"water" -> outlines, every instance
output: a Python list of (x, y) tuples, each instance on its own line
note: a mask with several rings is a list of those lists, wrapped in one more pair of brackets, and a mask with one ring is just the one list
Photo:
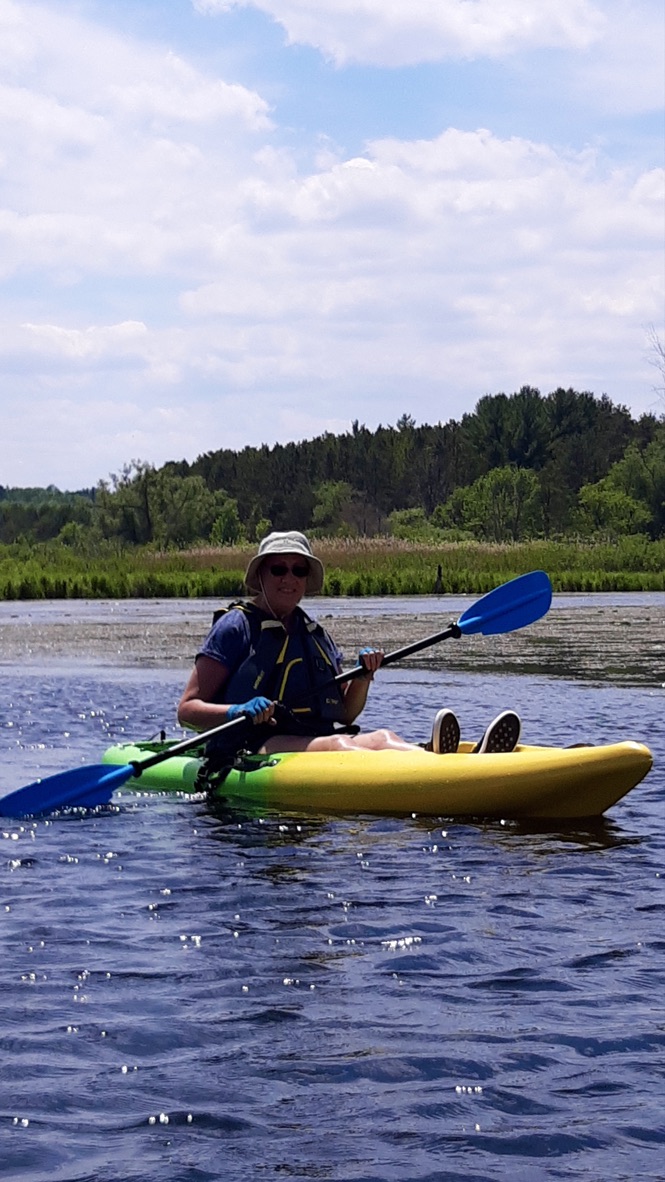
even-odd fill
[[(111, 813), (0, 825), (0, 914), (3, 956), (0, 968), (0, 1178), (18, 1182), (198, 1182), (276, 1178), (392, 1182), (583, 1179), (589, 1182), (661, 1179), (665, 1130), (665, 966), (664, 689), (650, 674), (637, 678), (521, 674), (506, 669), (391, 668), (377, 678), (365, 719), (368, 725), (389, 722), (410, 738), (425, 738), (434, 710), (444, 701), (458, 709), (465, 735), (477, 735), (494, 712), (510, 704), (521, 712), (526, 740), (562, 743), (632, 737), (649, 741), (657, 761), (649, 778), (597, 824), (556, 828), (497, 822), (472, 825), (448, 820), (212, 815), (200, 801), (125, 796)], [(79, 663), (75, 639), (91, 611), (69, 604), (71, 632), (50, 648), (51, 621), (38, 617), (45, 634), (27, 659), (0, 652), (2, 791), (97, 758), (111, 739), (144, 736), (171, 724), (187, 661), (145, 662), (141, 645), (113, 642), (118, 629), (109, 612), (105, 652), (86, 649)], [(179, 605), (123, 605), (123, 625), (139, 620), (141, 636), (182, 618)], [(628, 609), (643, 614), (653, 608), (642, 600)]]

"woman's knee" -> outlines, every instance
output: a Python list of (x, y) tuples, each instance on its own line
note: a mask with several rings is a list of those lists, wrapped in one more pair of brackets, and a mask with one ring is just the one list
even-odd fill
[(356, 736), (354, 740), (354, 745), (374, 750), (390, 749), (404, 746), (404, 741), (394, 732), (386, 728), (382, 728), (377, 730)]

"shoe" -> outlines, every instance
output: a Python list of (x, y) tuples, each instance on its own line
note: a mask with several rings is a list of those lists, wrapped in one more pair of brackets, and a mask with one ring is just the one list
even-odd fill
[(437, 712), (434, 720), (430, 742), (426, 745), (426, 749), (438, 754), (448, 754), (457, 752), (460, 738), (460, 726), (457, 718), (451, 710), (443, 708)]
[(518, 715), (512, 711), (503, 711), (489, 725), (481, 741), (474, 749), (474, 753), (507, 753), (513, 751), (519, 741), (521, 725)]

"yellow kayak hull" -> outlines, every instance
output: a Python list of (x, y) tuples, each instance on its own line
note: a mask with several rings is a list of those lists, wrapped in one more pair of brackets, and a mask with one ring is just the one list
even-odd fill
[[(364, 751), (313, 753), (307, 752), (248, 757), (214, 789), (214, 795), (239, 805), (307, 813), (496, 817), (502, 818), (569, 819), (601, 816), (648, 774), (653, 762), (650, 750), (640, 742), (626, 741), (610, 745), (563, 748), (519, 745), (512, 753), (473, 755), (470, 744), (461, 744), (459, 753), (439, 756), (428, 752)], [(164, 760), (127, 784), (135, 789), (164, 792), (189, 792), (201, 790), (197, 780), (201, 759), (187, 755)], [(106, 751), (102, 761), (111, 764), (129, 764), (161, 748), (153, 744), (119, 745)]]

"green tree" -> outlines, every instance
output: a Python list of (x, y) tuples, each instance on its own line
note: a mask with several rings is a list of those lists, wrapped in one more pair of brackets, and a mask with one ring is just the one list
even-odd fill
[(271, 532), (272, 525), (269, 519), (265, 518), (258, 518), (253, 525), (251, 533), (251, 540), (259, 543), (267, 534)]
[(120, 473), (112, 474), (107, 481), (101, 481), (97, 487), (96, 500), (97, 515), (101, 531), (105, 537), (116, 537), (130, 544), (144, 544), (153, 540), (152, 502), (151, 489), (156, 479), (156, 469), (145, 461), (133, 460), (122, 467)]
[(392, 536), (397, 538), (415, 541), (424, 540), (430, 540), (437, 530), (430, 524), (422, 508), (418, 507), (409, 509), (395, 510), (388, 518), (388, 525)]
[(665, 532), (665, 424), (661, 424), (655, 437), (644, 447), (635, 442), (628, 446), (623, 457), (612, 466), (606, 478), (598, 483), (604, 489), (613, 489), (621, 492), (645, 508), (647, 516), (646, 525), (652, 538), (662, 537)]
[(245, 535), (238, 511), (238, 505), (235, 499), (226, 497), (220, 505), (221, 498), (224, 494), (217, 493), (218, 512), (213, 523), (210, 534), (210, 541), (216, 545), (233, 545), (237, 544), (245, 539)]
[(549, 433), (545, 400), (537, 389), (525, 385), (518, 393), (508, 396), (504, 394), (488, 395), (480, 399), (473, 414), (464, 416), (462, 423), (462, 429), (478, 459), (480, 474), (490, 469), (512, 465), (540, 470), (548, 458)]
[[(475, 530), (468, 524), (471, 514), (467, 510), (467, 504), (470, 509), (470, 491), (472, 486), (456, 487), (445, 502), (436, 506), (431, 516), (432, 525), (441, 530), (470, 531), (475, 537)], [(480, 532), (480, 523), (477, 523), (478, 533)]]
[(416, 425), (415, 419), (409, 414), (405, 412), (400, 417), (397, 422), (396, 427), (398, 431), (413, 430)]
[[(228, 499), (224, 491), (212, 492), (200, 476), (180, 476), (168, 466), (159, 471), (152, 490), (152, 510), (153, 540), (160, 546), (184, 546), (199, 541), (208, 541), (219, 514), (224, 512)], [(237, 503), (233, 501), (234, 510), (237, 517)]]
[(219, 529), (229, 541), (239, 540), (244, 534), (239, 520), (237, 503), (222, 490), (212, 491), (201, 475), (181, 475), (176, 466), (168, 465), (159, 470), (144, 462), (134, 461), (99, 486), (96, 504), (101, 529), (105, 537), (117, 537), (130, 544), (154, 544), (162, 547), (188, 545), (198, 541), (208, 541), (216, 522), (220, 519)]
[(532, 536), (540, 530), (542, 522), (539, 481), (535, 473), (529, 469), (519, 469), (509, 464), (478, 478), (472, 485), (455, 491), (447, 503), (435, 515), (435, 521), (443, 526), (471, 531), (477, 537), (497, 542), (516, 541)]
[(318, 485), (315, 489), (315, 503), (312, 513), (312, 523), (315, 528), (333, 533), (343, 527), (349, 521), (349, 510), (352, 504), (354, 491), (351, 485), (345, 481), (326, 481)]
[(612, 483), (608, 477), (595, 484), (583, 486), (578, 495), (579, 513), (579, 527), (581, 532), (588, 535), (601, 534), (616, 540), (619, 536), (643, 531), (650, 524), (650, 513), (646, 505)]
[(659, 381), (653, 387), (654, 391), (660, 399), (665, 407), (665, 343), (656, 330), (655, 326), (652, 323), (647, 330), (647, 334), (650, 350), (649, 363), (656, 369), (659, 376)]

